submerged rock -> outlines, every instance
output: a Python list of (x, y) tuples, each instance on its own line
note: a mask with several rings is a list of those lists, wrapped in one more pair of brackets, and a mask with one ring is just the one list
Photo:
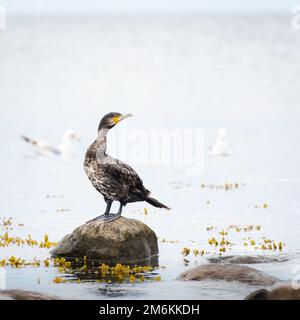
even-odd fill
[(157, 261), (158, 247), (157, 235), (145, 224), (137, 220), (121, 217), (109, 223), (101, 221), (95, 221), (84, 224), (75, 229), (72, 233), (66, 236), (62, 239), (57, 247), (53, 249), (51, 253), (53, 257), (80, 258), (86, 257), (88, 259), (96, 260), (108, 263), (135, 263), (145, 261), (151, 262), (152, 266)]
[(15, 289), (13, 290), (0, 290), (0, 300), (61, 300), (57, 297), (53, 296), (37, 292), (36, 292)]
[(299, 289), (295, 289), (290, 285), (282, 285), (270, 291), (269, 291), (265, 289), (260, 289), (253, 292), (246, 297), (245, 300), (300, 300), (300, 287)]
[(184, 272), (178, 276), (177, 280), (185, 280), (183, 281), (192, 280), (214, 280), (237, 281), (242, 282), (251, 285), (261, 285), (270, 286), (274, 284), (279, 280), (261, 271), (245, 266), (234, 264), (204, 264)]
[(266, 263), (283, 262), (288, 260), (287, 256), (282, 255), (272, 256), (263, 255), (251, 256), (246, 255), (242, 256), (235, 255), (231, 255), (229, 256), (217, 257), (209, 258), (208, 261), (212, 263), (222, 263), (243, 264), (253, 264)]

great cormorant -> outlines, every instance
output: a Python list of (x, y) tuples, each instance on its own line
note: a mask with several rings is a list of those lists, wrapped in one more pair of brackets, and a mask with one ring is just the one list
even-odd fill
[[(119, 113), (113, 112), (104, 116), (100, 122), (98, 129), (98, 135), (96, 139), (88, 149), (85, 156), (84, 167), (86, 173), (93, 186), (103, 195), (107, 206), (104, 214), (92, 220), (103, 220), (107, 222), (114, 220), (121, 215), (123, 206), (131, 202), (145, 201), (156, 207), (161, 208), (169, 209), (169, 208), (150, 196), (150, 191), (143, 186), (143, 182), (135, 171), (127, 164), (106, 154), (107, 144), (106, 136), (109, 130), (121, 121), (133, 115), (130, 114), (124, 115)], [(110, 214), (110, 211), (113, 201), (119, 201), (120, 205), (119, 210), (117, 214)]]

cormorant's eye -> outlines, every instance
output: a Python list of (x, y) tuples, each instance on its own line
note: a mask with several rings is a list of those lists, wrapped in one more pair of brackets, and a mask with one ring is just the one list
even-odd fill
[(113, 121), (116, 125), (120, 120), (120, 117), (116, 115), (116, 116), (113, 117)]

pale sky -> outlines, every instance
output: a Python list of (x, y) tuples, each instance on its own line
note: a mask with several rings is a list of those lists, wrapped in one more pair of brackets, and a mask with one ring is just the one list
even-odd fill
[(300, 0), (0, 0), (0, 5), (5, 7), (7, 13), (39, 13), (104, 13), (168, 13), (201, 12), (279, 12), (290, 13), (293, 6), (300, 3)]

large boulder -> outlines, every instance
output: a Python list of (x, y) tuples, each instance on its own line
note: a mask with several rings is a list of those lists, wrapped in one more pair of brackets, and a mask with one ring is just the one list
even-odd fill
[(50, 295), (37, 292), (28, 291), (22, 290), (14, 289), (12, 290), (0, 290), (0, 300), (60, 300), (58, 297)]
[(137, 220), (121, 217), (108, 223), (101, 221), (95, 221), (84, 224), (75, 229), (72, 233), (66, 236), (62, 239), (57, 247), (51, 251), (53, 257), (80, 258), (86, 257), (88, 259), (111, 263), (137, 263), (147, 261), (153, 263), (157, 260), (158, 250), (158, 243), (156, 234), (145, 224)]
[(246, 297), (245, 300), (300, 300), (300, 288), (297, 289), (292, 287), (291, 285), (282, 285), (278, 287), (270, 291), (269, 291), (265, 289), (260, 289), (253, 292)]
[(204, 264), (197, 267), (188, 270), (184, 272), (178, 276), (177, 280), (199, 280), (214, 280), (237, 281), (252, 285), (259, 285), (270, 286), (276, 283), (277, 279), (261, 271), (251, 268), (247, 266), (243, 266), (235, 264)]

